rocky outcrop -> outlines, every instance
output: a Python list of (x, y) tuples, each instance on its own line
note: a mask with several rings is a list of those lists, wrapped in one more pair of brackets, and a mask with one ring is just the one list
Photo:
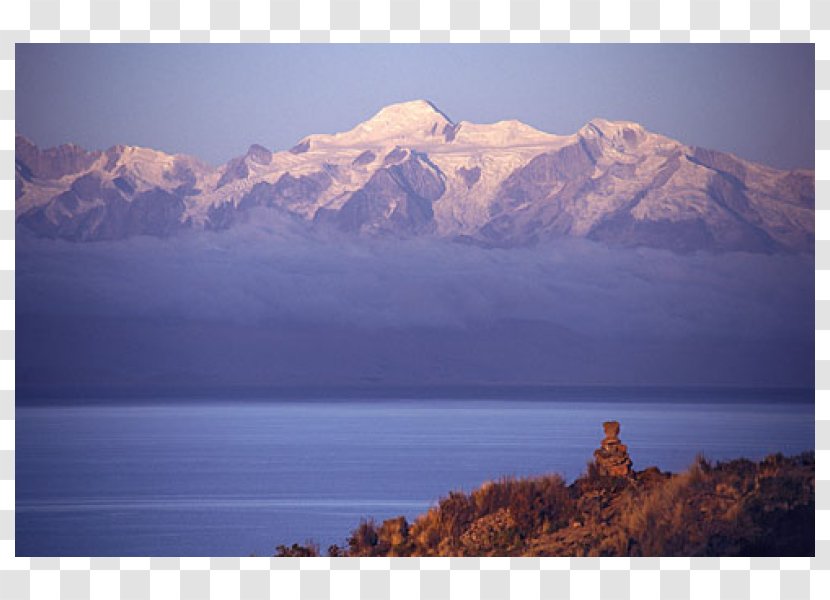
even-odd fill
[(594, 452), (594, 459), (599, 475), (615, 477), (630, 477), (632, 473), (632, 461), (628, 455), (627, 448), (619, 439), (620, 424), (616, 421), (603, 422), (605, 437), (602, 441), (601, 447)]
[(258, 206), (288, 209), (311, 204), (332, 184), (332, 177), (323, 171), (306, 175), (294, 176), (288, 173), (283, 174), (274, 184), (262, 182), (257, 184), (239, 202), (238, 209), (243, 210)]
[(366, 150), (359, 155), (352, 163), (352, 166), (358, 167), (370, 164), (375, 161), (376, 157), (375, 153), (370, 150)]
[(184, 226), (181, 220), (186, 205), (180, 196), (158, 188), (139, 193), (129, 200), (119, 189), (103, 187), (100, 180), (88, 175), (75, 182), (70, 190), (46, 205), (30, 211), (19, 220), (38, 235), (75, 241), (96, 241), (121, 239), (137, 235), (164, 237), (171, 235)]
[(495, 512), (476, 519), (460, 537), (461, 544), (470, 554), (487, 553), (498, 547), (517, 525), (515, 520), (507, 508), (501, 508)]
[(481, 171), (480, 167), (476, 166), (469, 169), (464, 167), (460, 167), (457, 171), (458, 175), (462, 178), (468, 189), (472, 188), (479, 180), (481, 176)]
[(311, 142), (308, 138), (292, 147), (289, 151), (292, 154), (302, 154), (308, 152), (311, 146)]
[(229, 162), (216, 185), (216, 189), (219, 189), (234, 181), (241, 180), (247, 178), (249, 174), (249, 170), (244, 157), (239, 157)]
[(58, 179), (67, 175), (81, 172), (91, 167), (101, 156), (101, 152), (89, 152), (74, 144), (65, 144), (48, 149), (42, 150), (23, 136), (16, 136), (15, 160), (19, 170), (23, 173), (28, 173), (32, 177), (44, 179)]
[(577, 220), (580, 201), (593, 187), (592, 175), (595, 167), (594, 160), (585, 144), (577, 143), (535, 157), (523, 167), (516, 170), (504, 180), (489, 207), (490, 220), (480, 228), (479, 235), (485, 240), (499, 246), (512, 246), (532, 243), (544, 238), (572, 234)]
[[(416, 235), (433, 232), (435, 228), (434, 216), (432, 204), (441, 197), (445, 190), (444, 176), (426, 157), (410, 152), (408, 158), (396, 164), (382, 168), (375, 173), (364, 187), (354, 192), (338, 210), (320, 209), (315, 218), (316, 222), (333, 224), (342, 231), (355, 233)], [(407, 151), (403, 150), (394, 160), (400, 160), (407, 155)]]
[(216, 185), (216, 189), (220, 189), (230, 183), (248, 178), (251, 173), (251, 164), (257, 165), (266, 166), (272, 161), (272, 154), (269, 150), (258, 144), (253, 144), (249, 148), (247, 153), (243, 156), (231, 160), (225, 167), (224, 171)]
[(272, 159), (272, 154), (268, 149), (261, 145), (257, 144), (253, 144), (248, 148), (247, 157), (254, 162), (260, 165), (269, 165)]

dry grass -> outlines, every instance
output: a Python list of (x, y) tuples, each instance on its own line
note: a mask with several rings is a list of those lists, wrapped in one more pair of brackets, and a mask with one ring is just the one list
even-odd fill
[[(814, 506), (814, 454), (806, 453), (792, 458), (774, 455), (758, 463), (743, 459), (714, 464), (700, 457), (684, 472), (673, 476), (651, 467), (631, 478), (601, 476), (590, 464), (585, 474), (568, 486), (558, 475), (519, 479), (508, 478), (486, 483), (469, 494), (453, 491), (411, 524), (402, 516), (378, 524), (371, 520), (362, 521), (349, 537), (346, 548), (334, 546), (328, 549), (331, 556), (476, 556), (499, 555), (633, 556), (806, 555), (813, 554)], [(278, 547), (279, 556), (306, 556), (317, 550), (313, 545)]]
[[(543, 477), (523, 479), (505, 478), (497, 482), (488, 482), (470, 494), (452, 492), (410, 525), (401, 517), (383, 522), (380, 526), (370, 521), (362, 522), (349, 538), (348, 553), (354, 556), (386, 556), (390, 555), (449, 556), (479, 555), (510, 552), (522, 544), (526, 538), (564, 526), (574, 514), (575, 506), (565, 483), (557, 474)], [(488, 522), (479, 523), (489, 516)]]

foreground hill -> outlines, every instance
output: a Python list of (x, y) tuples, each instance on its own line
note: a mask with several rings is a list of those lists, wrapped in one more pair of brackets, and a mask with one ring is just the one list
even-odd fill
[[(452, 492), (434, 507), (409, 524), (403, 516), (379, 523), (363, 522), (352, 533), (345, 548), (331, 547), (331, 555), (366, 556), (808, 556), (814, 555), (815, 465), (813, 452), (791, 457), (772, 455), (759, 462), (742, 459), (713, 464), (700, 457), (687, 471), (679, 474), (664, 473), (653, 467), (622, 477), (602, 475), (593, 463), (587, 473), (568, 485), (557, 475), (520, 479), (508, 479), (487, 483), (471, 493)], [(297, 545), (277, 547), (278, 555), (313, 555), (317, 548)]]
[(614, 245), (655, 247), (678, 251), (811, 252), (813, 247), (814, 196), (813, 171), (782, 171), (744, 160), (730, 154), (689, 146), (625, 121), (592, 120), (572, 135), (552, 135), (515, 120), (484, 125), (452, 120), (426, 100), (390, 105), (346, 133), (308, 136), (288, 151), (272, 152), (259, 144), (216, 169), (190, 157), (123, 145), (92, 153), (71, 144), (43, 151), (19, 135), (16, 144), (16, 191), (18, 223), (41, 236), (81, 241), (119, 239), (135, 235), (169, 236), (186, 229), (223, 229), (250, 218), (254, 208), (267, 207), (315, 228), (326, 228), (357, 236), (436, 236), (487, 246), (520, 246), (564, 236), (587, 238)]

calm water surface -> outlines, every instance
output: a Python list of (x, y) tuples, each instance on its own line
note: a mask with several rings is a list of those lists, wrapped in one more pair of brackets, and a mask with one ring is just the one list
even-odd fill
[(16, 549), (20, 556), (270, 555), (276, 544), (313, 539), (324, 549), (331, 543), (342, 543), (361, 517), (381, 519), (402, 514), (413, 518), (451, 489), (471, 490), (487, 480), (503, 476), (559, 472), (569, 480), (579, 475), (602, 437), (601, 421), (618, 419), (636, 469), (655, 464), (670, 471), (684, 469), (699, 451), (711, 458), (762, 457), (772, 452), (795, 453), (814, 448), (814, 407), (802, 394), (762, 392), (626, 393), (587, 392), (553, 401), (516, 400), (172, 401), (147, 405), (108, 403), (71, 407), (41, 406), (16, 408)]

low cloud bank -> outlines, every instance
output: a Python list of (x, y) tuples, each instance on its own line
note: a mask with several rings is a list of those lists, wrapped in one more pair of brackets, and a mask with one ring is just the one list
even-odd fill
[(167, 239), (139, 238), (116, 242), (79, 244), (35, 239), (20, 233), (17, 252), (18, 382), (21, 387), (76, 385), (250, 385), (254, 386), (467, 384), (476, 383), (695, 385), (813, 385), (813, 257), (733, 254), (683, 256), (649, 249), (626, 250), (574, 239), (529, 248), (487, 249), (433, 239), (360, 241), (309, 233), (289, 222), (268, 219), (222, 232), (190, 233)]

